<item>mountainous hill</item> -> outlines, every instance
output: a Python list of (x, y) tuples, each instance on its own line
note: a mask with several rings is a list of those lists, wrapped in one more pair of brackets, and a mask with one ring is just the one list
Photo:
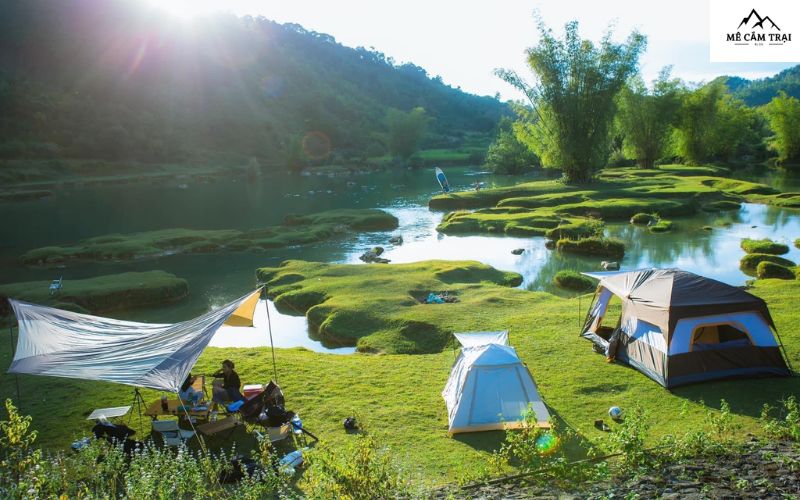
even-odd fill
[(310, 136), (325, 153), (326, 148), (344, 159), (374, 156), (386, 153), (386, 115), (391, 107), (404, 111), (420, 106), (431, 118), (426, 147), (456, 146), (471, 136), (490, 133), (507, 107), (494, 98), (474, 96), (451, 87), (412, 64), (397, 65), (382, 53), (365, 49), (344, 47), (329, 35), (313, 32), (294, 24), (281, 25), (266, 19), (219, 14), (187, 23), (168, 18), (141, 3), (121, 0), (3, 0), (0, 21), (0, 157), (59, 157), (172, 161), (257, 157), (278, 163), (297, 151)]
[(745, 103), (751, 106), (759, 106), (767, 103), (783, 89), (788, 95), (800, 98), (800, 65), (798, 65), (787, 69), (771, 77), (755, 80), (749, 80), (738, 77), (722, 77), (735, 97), (742, 99)]

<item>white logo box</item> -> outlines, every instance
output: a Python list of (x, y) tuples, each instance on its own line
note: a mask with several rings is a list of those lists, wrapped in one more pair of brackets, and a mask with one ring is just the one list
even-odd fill
[(709, 24), (710, 62), (800, 62), (800, 0), (709, 0)]

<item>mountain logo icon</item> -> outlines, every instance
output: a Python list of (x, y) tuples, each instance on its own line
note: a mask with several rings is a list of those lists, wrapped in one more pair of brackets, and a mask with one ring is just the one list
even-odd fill
[[(761, 17), (754, 8), (750, 13), (742, 20), (740, 24), (737, 28), (737, 30), (743, 27), (753, 29), (758, 28), (765, 29), (765, 22), (767, 27), (776, 29), (780, 32), (780, 28), (774, 23), (769, 16)], [(751, 26), (750, 23), (754, 17), (756, 21)]]

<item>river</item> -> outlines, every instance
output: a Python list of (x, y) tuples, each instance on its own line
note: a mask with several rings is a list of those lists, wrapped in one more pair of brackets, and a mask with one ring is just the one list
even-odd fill
[[(42, 200), (0, 204), (0, 220), (6, 221), (0, 246), (0, 283), (56, 278), (62, 274), (65, 281), (118, 272), (162, 269), (189, 280), (191, 296), (182, 302), (158, 308), (114, 312), (113, 317), (154, 322), (173, 322), (188, 319), (235, 298), (255, 286), (254, 270), (258, 267), (276, 265), (287, 259), (359, 264), (358, 255), (376, 244), (386, 248), (385, 257), (396, 263), (431, 259), (478, 260), (504, 270), (514, 270), (524, 276), (523, 288), (568, 295), (551, 284), (554, 274), (561, 269), (599, 270), (599, 259), (563, 255), (546, 249), (544, 238), (518, 238), (495, 236), (446, 236), (434, 230), (444, 213), (428, 211), (427, 200), (439, 191), (431, 169), (341, 176), (294, 176), (264, 173), (253, 180), (238, 178), (205, 183), (179, 179), (164, 183), (65, 188)], [(16, 258), (33, 247), (68, 243), (92, 236), (179, 227), (203, 229), (246, 229), (281, 223), (286, 214), (303, 214), (344, 207), (385, 209), (399, 218), (400, 228), (391, 232), (367, 233), (317, 244), (250, 253), (243, 252), (212, 255), (180, 255), (138, 262), (69, 265), (66, 269), (39, 269), (20, 266)], [(626, 254), (620, 263), (624, 269), (651, 267), (678, 267), (736, 285), (742, 285), (749, 278), (739, 270), (738, 261), (744, 254), (739, 245), (742, 238), (768, 238), (791, 245), (789, 259), (800, 262), (800, 251), (790, 244), (800, 236), (800, 212), (746, 203), (740, 211), (726, 214), (704, 214), (676, 220), (677, 228), (670, 233), (652, 234), (644, 228), (621, 223), (607, 224), (606, 233), (626, 241)], [(322, 344), (303, 318), (278, 313), (270, 303), (270, 322), (276, 347), (302, 346), (317, 351), (351, 354), (354, 348)], [(253, 329), (221, 329), (210, 345), (243, 347), (268, 344), (266, 309), (261, 305)], [(472, 189), (475, 181), (490, 187), (514, 184), (527, 178), (498, 176), (456, 167), (445, 169), (454, 190)], [(746, 178), (772, 184), (784, 190), (800, 190), (800, 181), (767, 174), (748, 174)], [(389, 237), (400, 233), (404, 239), (403, 245), (388, 244)], [(520, 256), (510, 253), (519, 247), (525, 250)]]

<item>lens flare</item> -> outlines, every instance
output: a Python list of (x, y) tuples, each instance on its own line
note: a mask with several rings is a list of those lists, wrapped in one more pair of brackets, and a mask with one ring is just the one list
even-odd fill
[(535, 445), (536, 450), (540, 455), (545, 456), (549, 455), (558, 450), (560, 443), (558, 436), (551, 432), (545, 432), (536, 438)]
[(304, 152), (309, 158), (317, 160), (326, 158), (330, 154), (331, 148), (331, 142), (327, 135), (319, 131), (310, 131), (305, 134), (302, 140), (302, 147)]

